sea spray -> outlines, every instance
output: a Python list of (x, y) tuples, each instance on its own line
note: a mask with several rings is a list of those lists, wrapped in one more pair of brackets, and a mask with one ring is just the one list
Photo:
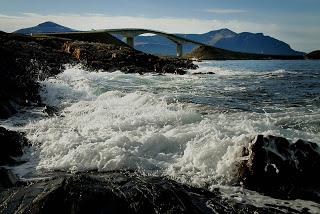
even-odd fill
[[(169, 176), (177, 180), (199, 186), (204, 186), (220, 184), (230, 184), (234, 182), (236, 169), (241, 159), (242, 151), (257, 134), (265, 134), (282, 135), (291, 138), (302, 138), (316, 141), (319, 135), (301, 130), (281, 128), (278, 121), (282, 121), (291, 114), (296, 114), (296, 109), (288, 110), (286, 114), (278, 113), (265, 113), (241, 111), (221, 111), (219, 105), (210, 107), (189, 102), (183, 102), (188, 95), (191, 100), (196, 98), (204, 92), (200, 90), (187, 92), (192, 81), (196, 87), (206, 85), (209, 80), (189, 75), (182, 77), (144, 75), (127, 75), (120, 72), (110, 73), (98, 73), (85, 71), (80, 67), (69, 67), (66, 71), (56, 77), (42, 82), (42, 98), (45, 103), (61, 108), (61, 116), (47, 118), (29, 123), (25, 128), (28, 137), (34, 144), (27, 156), (30, 161), (28, 165), (29, 170), (33, 162), (36, 172), (57, 170), (74, 171), (96, 170), (101, 171), (128, 169)], [(219, 85), (223, 81), (228, 84), (228, 80), (220, 79), (214, 84)], [(211, 89), (207, 87), (201, 89), (210, 93)], [(224, 92), (229, 93), (229, 89)]]

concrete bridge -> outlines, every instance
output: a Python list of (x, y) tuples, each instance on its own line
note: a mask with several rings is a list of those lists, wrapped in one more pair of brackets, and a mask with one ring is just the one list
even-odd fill
[(205, 45), (205, 44), (195, 41), (178, 36), (169, 33), (158, 31), (146, 29), (126, 28), (124, 29), (114, 29), (98, 30), (98, 32), (106, 32), (112, 34), (116, 34), (125, 37), (126, 41), (126, 43), (130, 46), (134, 48), (134, 38), (137, 36), (144, 34), (154, 34), (158, 35), (163, 36), (170, 40), (176, 44), (177, 56), (177, 57), (181, 57), (183, 54), (182, 49), (182, 45), (188, 43), (194, 44), (197, 45)]
[(106, 29), (87, 31), (76, 32), (58, 33), (49, 33), (44, 35), (56, 35), (54, 34), (61, 36), (65, 34), (79, 34), (77, 33), (86, 34), (97, 34), (102, 33), (100, 34), (106, 33), (119, 35), (123, 36), (126, 40), (126, 43), (130, 46), (134, 48), (134, 38), (137, 36), (144, 34), (154, 34), (166, 37), (167, 38), (176, 44), (177, 56), (177, 57), (181, 57), (183, 55), (182, 46), (183, 44), (190, 43), (196, 45), (205, 45), (205, 44), (195, 41), (178, 36), (169, 33), (153, 30), (146, 29), (128, 28), (125, 28), (121, 29)]

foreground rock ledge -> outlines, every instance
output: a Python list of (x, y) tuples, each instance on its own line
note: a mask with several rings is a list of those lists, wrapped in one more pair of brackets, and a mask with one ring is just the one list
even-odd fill
[(7, 213), (97, 213), (257, 213), (298, 213), (300, 212), (288, 207), (267, 205), (263, 207), (256, 207), (252, 205), (242, 203), (234, 199), (227, 199), (223, 198), (217, 189), (212, 192), (205, 190), (184, 185), (163, 177), (144, 176), (131, 172), (112, 172), (100, 174), (89, 173), (74, 175), (64, 175), (52, 179), (40, 181), (23, 186), (9, 189), (0, 193), (0, 213)]

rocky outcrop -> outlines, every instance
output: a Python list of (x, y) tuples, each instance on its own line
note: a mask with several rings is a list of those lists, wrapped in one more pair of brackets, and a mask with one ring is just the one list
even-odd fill
[(25, 138), (23, 133), (16, 132), (14, 131), (10, 131), (2, 127), (0, 127), (0, 148), (1, 146), (0, 153), (0, 165), (11, 164), (16, 163), (15, 157), (19, 157), (23, 154), (22, 150), (24, 146), (28, 146), (29, 144), (28, 140)]
[(38, 94), (39, 87), (38, 80), (42, 80), (47, 77), (57, 74), (63, 69), (63, 64), (71, 62), (71, 58), (67, 54), (60, 50), (65, 40), (45, 39), (36, 40), (30, 37), (0, 32), (0, 102), (0, 118), (6, 118), (16, 112), (16, 105), (38, 105), (40, 102), (40, 98)]
[(159, 57), (142, 53), (143, 52), (136, 51), (131, 48), (126, 46), (122, 46), (99, 43), (91, 43), (79, 41), (71, 41), (65, 43), (63, 47), (64, 51), (71, 54), (75, 58), (80, 61), (84, 64), (90, 68), (88, 69), (111, 71), (120, 70), (126, 73), (139, 73), (141, 74), (149, 72), (166, 73), (185, 74), (185, 69), (194, 69), (198, 67), (188, 60), (173, 58)]
[(254, 139), (245, 153), (247, 153), (247, 160), (242, 163), (239, 169), (239, 177), (244, 187), (250, 189), (270, 195), (274, 197), (288, 199), (299, 198), (313, 200), (320, 202), (320, 187), (319, 182), (320, 178), (320, 174), (316, 172), (320, 171), (320, 149), (318, 144), (301, 140), (291, 143), (287, 139), (280, 137), (259, 135)]
[(314, 51), (307, 54), (304, 56), (308, 59), (320, 59), (320, 50), (316, 50), (318, 51)]
[(96, 174), (92, 173), (73, 175), (61, 175), (54, 178), (35, 181), (33, 184), (8, 189), (5, 191), (0, 192), (0, 213), (93, 213), (188, 213), (278, 213), (301, 213), (288, 206), (278, 206), (266, 205), (262, 207), (255, 206), (232, 198), (223, 198), (218, 189), (210, 191), (181, 184), (164, 177), (160, 177), (146, 176), (132, 172), (113, 172)]
[[(6, 118), (17, 111), (16, 105), (39, 105), (41, 101), (38, 94), (39, 88), (38, 80), (42, 80), (48, 77), (53, 76), (59, 73), (63, 70), (65, 64), (80, 63), (80, 62), (90, 70), (95, 70), (113, 72), (111, 71), (120, 70), (127, 73), (138, 73), (142, 74), (147, 72), (168, 73), (184, 74), (186, 69), (192, 69), (198, 67), (191, 62), (192, 61), (172, 58), (162, 58), (137, 51), (125, 45), (119, 45), (121, 41), (114, 42), (116, 38), (111, 38), (103, 40), (104, 43), (88, 42), (89, 41), (98, 41), (102, 38), (97, 38), (93, 35), (85, 37), (81, 36), (77, 39), (77, 34), (73, 35), (72, 38), (85, 41), (76, 41), (65, 38), (49, 37), (33, 37), (16, 34), (11, 34), (0, 32), (0, 118)], [(111, 41), (111, 44), (106, 43)]]

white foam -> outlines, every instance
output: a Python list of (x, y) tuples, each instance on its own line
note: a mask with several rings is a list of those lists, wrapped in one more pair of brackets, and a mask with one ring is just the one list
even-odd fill
[(24, 128), (28, 137), (34, 144), (32, 151), (26, 155), (30, 161), (22, 171), (23, 166), (17, 169), (23, 175), (34, 168), (37, 172), (55, 170), (78, 171), (94, 170), (105, 171), (119, 169), (136, 169), (169, 176), (177, 180), (200, 186), (207, 186), (207, 184), (232, 183), (236, 172), (237, 165), (241, 159), (242, 146), (247, 146), (256, 134), (271, 134), (294, 138), (303, 137), (304, 139), (318, 141), (319, 136), (301, 131), (280, 129), (276, 122), (287, 116), (241, 112), (224, 114), (218, 111), (202, 116), (194, 110), (194, 106), (173, 101), (167, 99), (175, 96), (175, 91), (188, 90), (191, 82), (196, 86), (201, 85), (204, 80), (190, 75), (183, 77), (126, 75), (120, 72), (111, 73), (90, 73), (78, 67), (71, 67), (55, 78), (42, 82), (44, 88), (43, 99), (47, 104), (60, 106), (62, 110), (62, 117), (53, 117), (31, 122)]

